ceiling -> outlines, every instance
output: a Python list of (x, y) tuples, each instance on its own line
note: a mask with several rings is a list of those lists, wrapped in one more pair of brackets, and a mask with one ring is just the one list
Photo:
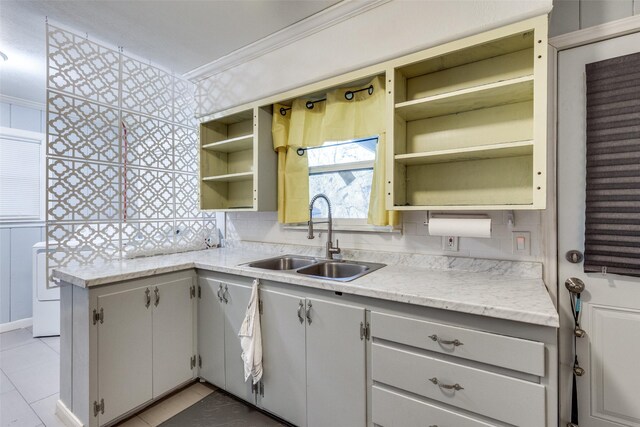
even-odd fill
[(166, 69), (182, 74), (215, 60), (306, 18), (340, 1), (336, 0), (163, 0), (0, 0), (0, 50), (9, 56), (9, 60), (0, 64), (0, 94), (16, 97), (40, 103), (45, 102), (46, 63), (45, 16), (54, 24), (58, 23), (81, 34), (87, 33), (90, 40), (100, 41), (112, 46), (124, 46), (124, 52), (143, 58)]

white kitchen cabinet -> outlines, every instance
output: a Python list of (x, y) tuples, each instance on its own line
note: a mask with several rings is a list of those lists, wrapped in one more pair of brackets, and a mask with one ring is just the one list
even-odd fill
[[(407, 421), (423, 415), (427, 425), (487, 425), (480, 421), (484, 418), (514, 425), (534, 427), (548, 425), (547, 391), (544, 381), (550, 367), (545, 362), (545, 346), (542, 342), (475, 329), (471, 327), (456, 327), (418, 317), (398, 316), (403, 313), (387, 313), (371, 310), (371, 334), (374, 340), (371, 345), (372, 409), (373, 423), (385, 427), (405, 425)], [(400, 409), (388, 410), (392, 406)]]
[(251, 286), (229, 283), (225, 282), (223, 285), (223, 290), (221, 294), (225, 305), (224, 311), (225, 343), (225, 375), (226, 391), (230, 392), (238, 397), (255, 404), (255, 397), (252, 387), (252, 381), (244, 381), (244, 365), (241, 357), (242, 351), (238, 334), (246, 313), (246, 311), (251, 294)]
[(337, 427), (364, 426), (366, 422), (366, 352), (365, 337), (361, 333), (361, 326), (365, 321), (365, 307), (342, 304), (309, 298), (306, 307), (307, 326), (306, 330), (307, 406), (307, 426), (312, 427), (332, 426)]
[(102, 425), (152, 399), (156, 399), (181, 384), (193, 378), (195, 365), (194, 352), (193, 321), (194, 311), (193, 307), (194, 289), (192, 276), (169, 281), (159, 281), (151, 285), (99, 296), (96, 310), (98, 329), (98, 391), (99, 423)]
[(238, 284), (202, 276), (199, 280), (199, 286), (198, 341), (199, 354), (198, 358), (201, 363), (199, 376), (204, 379), (249, 402), (255, 403), (255, 395), (251, 381), (244, 381), (244, 368), (241, 356), (242, 350), (240, 344), (239, 329), (244, 319), (251, 294), (251, 286), (247, 284)]
[(226, 388), (225, 377), (225, 325), (224, 302), (222, 296), (223, 286), (221, 282), (208, 278), (201, 277), (198, 279), (199, 287), (198, 320), (198, 344), (199, 376), (209, 382), (221, 388)]
[(263, 345), (263, 374), (259, 400), (260, 407), (296, 425), (301, 427), (306, 425), (306, 404), (305, 327), (305, 298), (298, 296), (275, 291), (261, 289), (260, 298), (262, 305), (261, 321)]
[(89, 288), (72, 287), (71, 292), (63, 292), (63, 307), (69, 312), (64, 315), (69, 321), (62, 322), (62, 330), (67, 339), (61, 349), (61, 359), (71, 360), (70, 369), (61, 369), (61, 395), (71, 396), (68, 406), (85, 426), (94, 427), (113, 424), (131, 413), (187, 383), (194, 378), (196, 365), (195, 346), (195, 306), (196, 290), (193, 271), (162, 275)]
[(262, 306), (261, 323), (262, 327), (264, 375), (259, 388), (258, 406), (298, 426), (349, 426), (366, 425), (366, 390), (365, 343), (360, 327), (365, 322), (365, 308), (262, 289), (260, 295)]
[[(62, 324), (65, 338), (61, 350), (61, 359), (71, 360), (70, 369), (61, 369), (61, 396), (65, 396), (64, 404), (88, 427), (113, 424), (157, 400), (162, 395), (188, 383), (200, 357), (200, 377), (257, 406), (300, 427), (335, 426), (378, 426), (433, 425), (477, 426), (494, 425), (549, 426), (557, 424), (557, 358), (556, 333), (554, 328), (346, 294), (263, 280), (260, 288), (264, 375), (257, 388), (244, 379), (239, 333), (251, 293), (252, 278), (200, 270), (198, 286), (191, 288), (196, 272), (189, 271), (85, 288), (64, 285), (61, 293), (65, 310)], [(189, 353), (197, 329), (198, 353)], [(197, 316), (193, 313), (196, 295), (200, 297)]]
[(152, 292), (153, 308), (152, 312), (153, 350), (153, 399), (161, 396), (176, 386), (193, 378), (195, 365), (194, 352), (194, 287), (192, 277), (160, 283), (154, 287)]
[(100, 426), (152, 399), (152, 338), (152, 305), (146, 306), (148, 286), (126, 290), (121, 290), (99, 296), (97, 300), (97, 347), (98, 351), (97, 364), (98, 405), (103, 409), (98, 413)]

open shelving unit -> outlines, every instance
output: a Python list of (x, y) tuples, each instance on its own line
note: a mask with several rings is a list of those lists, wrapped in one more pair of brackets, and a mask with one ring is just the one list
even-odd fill
[(387, 72), (389, 93), (387, 133), (391, 136), (387, 149), (387, 209), (404, 210), (544, 209), (546, 201), (546, 173), (547, 17), (539, 17), (400, 58)]
[(271, 107), (256, 107), (202, 122), (200, 126), (200, 206), (202, 210), (225, 211), (237, 211), (276, 210), (276, 156), (272, 146), (271, 135)]

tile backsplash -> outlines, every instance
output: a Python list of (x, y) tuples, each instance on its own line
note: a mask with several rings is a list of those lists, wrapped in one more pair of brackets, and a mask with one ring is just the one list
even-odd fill
[[(460, 238), (458, 252), (445, 252), (442, 248), (442, 238), (428, 235), (428, 227), (423, 224), (428, 212), (403, 212), (402, 232), (385, 233), (336, 231), (334, 238), (339, 239), (341, 247), (345, 248), (455, 256), (464, 257), (532, 261), (543, 262), (541, 211), (515, 211), (515, 226), (509, 227), (507, 220), (507, 211), (477, 212), (488, 215), (492, 218), (492, 237), (488, 239), (476, 238)], [(326, 243), (326, 232), (317, 232), (314, 240), (308, 240), (306, 230), (286, 228), (277, 222), (277, 212), (239, 212), (226, 214), (226, 239), (235, 240), (322, 246)], [(530, 232), (530, 255), (514, 254), (512, 247), (512, 232)]]

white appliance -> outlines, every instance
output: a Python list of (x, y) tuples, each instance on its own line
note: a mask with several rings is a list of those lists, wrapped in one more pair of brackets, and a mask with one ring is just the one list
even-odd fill
[(33, 337), (60, 335), (60, 291), (57, 287), (47, 289), (47, 282), (46, 261), (47, 255), (46, 242), (39, 242), (34, 245), (32, 250), (33, 272)]

